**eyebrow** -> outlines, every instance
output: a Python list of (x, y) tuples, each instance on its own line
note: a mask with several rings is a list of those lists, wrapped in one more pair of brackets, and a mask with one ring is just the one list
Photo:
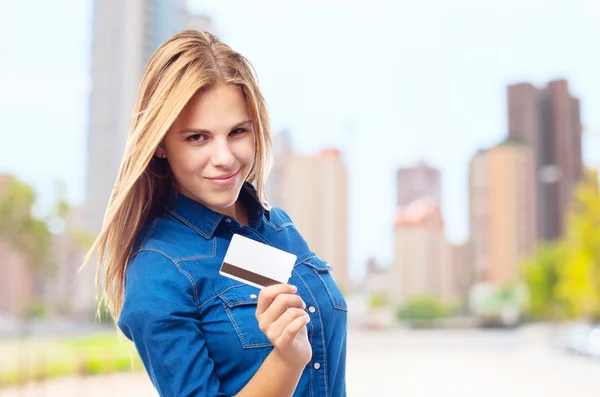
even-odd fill
[[(211, 134), (211, 130), (197, 128), (189, 127), (190, 128), (185, 128), (179, 131), (179, 133), (188, 133), (207, 134)], [(230, 129), (233, 130), (252, 123), (252, 120), (248, 119), (240, 122), (232, 126)]]

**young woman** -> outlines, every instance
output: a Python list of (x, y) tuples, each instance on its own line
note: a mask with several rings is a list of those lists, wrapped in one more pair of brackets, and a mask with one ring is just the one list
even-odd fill
[[(166, 41), (151, 58), (142, 77), (125, 153), (101, 231), (86, 260), (98, 253), (98, 279), (104, 281), (104, 296), (121, 331), (133, 341), (149, 375), (161, 396), (345, 396), (345, 368), (347, 312), (345, 301), (330, 274), (330, 266), (313, 254), (284, 210), (268, 207), (263, 193), (269, 167), (271, 142), (267, 111), (249, 62), (211, 34), (185, 30)], [(233, 234), (239, 234), (294, 254), (298, 257), (288, 284), (278, 284), (260, 290), (220, 275), (219, 270)]]

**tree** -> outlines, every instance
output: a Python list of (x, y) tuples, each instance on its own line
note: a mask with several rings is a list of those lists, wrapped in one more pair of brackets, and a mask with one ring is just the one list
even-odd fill
[(561, 300), (557, 293), (557, 287), (559, 280), (561, 264), (565, 262), (565, 248), (563, 243), (558, 242), (554, 243), (542, 245), (531, 259), (525, 262), (524, 269), (524, 275), (529, 291), (529, 311), (532, 316), (539, 318), (557, 319), (561, 316), (562, 308)]
[(449, 309), (438, 299), (432, 296), (419, 296), (410, 299), (403, 304), (397, 311), (396, 315), (399, 320), (409, 321), (418, 323), (431, 321), (443, 318), (449, 315), (450, 313)]
[(560, 267), (557, 295), (564, 301), (566, 314), (570, 317), (585, 318), (600, 322), (600, 197), (597, 178), (596, 174), (588, 171), (576, 191), (574, 204), (568, 218), (568, 228), (564, 241), (566, 252), (565, 265)]
[(529, 304), (531, 313), (537, 317), (553, 319), (566, 318), (581, 318), (600, 322), (600, 197), (597, 174), (588, 170), (575, 191), (573, 203), (568, 215), (564, 237), (560, 240), (540, 247), (534, 257), (525, 263), (524, 272), (529, 291)]
[(0, 195), (0, 237), (11, 247), (25, 256), (34, 272), (38, 273), (47, 270), (47, 255), (51, 247), (51, 234), (45, 222), (32, 215), (31, 210), (35, 202), (35, 193), (30, 186), (11, 177), (7, 177), (5, 186)]

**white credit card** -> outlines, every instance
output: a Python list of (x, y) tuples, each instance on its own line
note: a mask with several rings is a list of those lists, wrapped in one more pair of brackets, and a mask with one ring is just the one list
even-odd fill
[(287, 252), (256, 241), (238, 234), (234, 234), (231, 241), (219, 272), (222, 275), (261, 289), (268, 286), (281, 283), (287, 283), (291, 275), (297, 256)]

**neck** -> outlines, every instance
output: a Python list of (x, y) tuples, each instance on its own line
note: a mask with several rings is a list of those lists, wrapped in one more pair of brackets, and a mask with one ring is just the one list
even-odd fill
[(247, 211), (243, 202), (239, 199), (238, 199), (234, 205), (233, 207), (234, 217), (238, 222), (244, 226), (248, 226), (249, 225), (249, 221), (247, 213)]

